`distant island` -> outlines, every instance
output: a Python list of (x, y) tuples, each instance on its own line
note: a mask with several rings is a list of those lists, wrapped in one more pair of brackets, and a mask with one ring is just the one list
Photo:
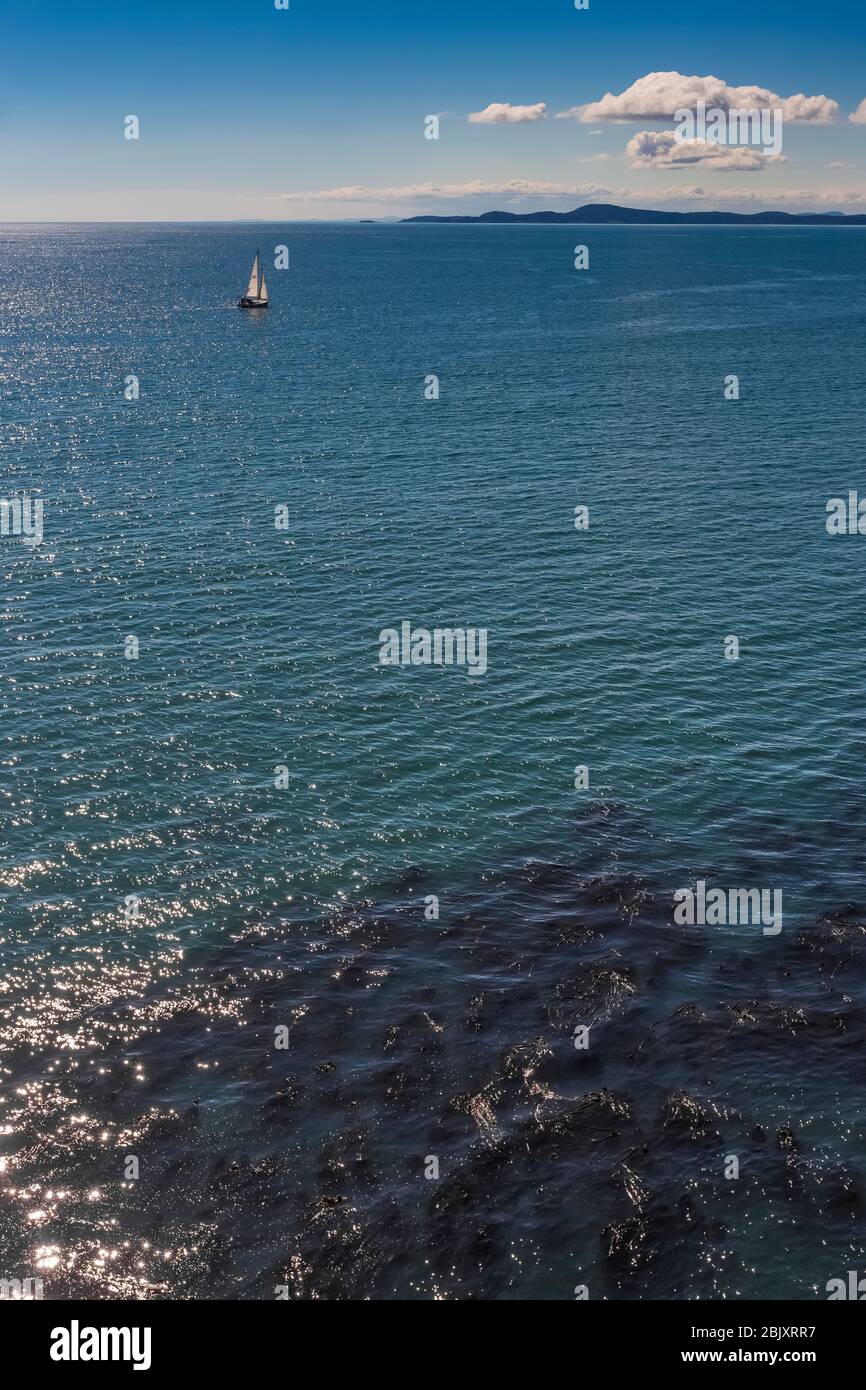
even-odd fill
[(829, 225), (866, 226), (866, 214), (846, 215), (834, 212), (823, 214), (794, 214), (778, 211), (747, 213), (713, 211), (688, 213), (631, 208), (599, 203), (591, 203), (568, 212), (543, 211), (528, 213), (493, 211), (476, 216), (454, 215), (422, 215), (401, 219), (405, 223), (428, 223), (495, 224), (499, 223), (620, 224), (724, 225), (733, 224), (774, 225)]

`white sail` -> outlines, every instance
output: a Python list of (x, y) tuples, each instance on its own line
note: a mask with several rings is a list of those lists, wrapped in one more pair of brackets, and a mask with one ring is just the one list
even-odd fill
[(259, 270), (259, 257), (257, 252), (254, 260), (246, 292), (245, 297), (250, 298), (258, 298)]
[(263, 303), (267, 303), (269, 299), (268, 291), (265, 283), (264, 272), (262, 272), (260, 293), (259, 291), (259, 297)]

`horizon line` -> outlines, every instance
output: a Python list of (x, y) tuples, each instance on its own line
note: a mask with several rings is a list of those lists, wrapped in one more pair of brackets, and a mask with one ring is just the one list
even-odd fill
[(667, 206), (657, 207), (595, 201), (560, 210), (544, 206), (522, 211), (491, 207), (480, 212), (431, 210), (369, 215), (287, 218), (189, 218), (167, 217), (145, 218), (138, 217), (68, 218), (0, 218), (0, 227), (35, 226), (92, 226), (243, 226), (392, 224), (409, 225), (420, 220), (447, 222), (459, 219), (470, 224), (495, 215), (519, 220), (547, 216), (559, 219), (589, 209), (607, 209), (633, 216), (645, 213), (655, 216), (696, 217), (721, 216), (747, 219), (770, 216), (793, 218), (828, 218), (850, 220), (866, 217), (866, 205), (854, 211), (843, 211), (837, 208), (801, 208), (796, 210), (771, 206), (748, 209), (712, 206), (681, 208)]

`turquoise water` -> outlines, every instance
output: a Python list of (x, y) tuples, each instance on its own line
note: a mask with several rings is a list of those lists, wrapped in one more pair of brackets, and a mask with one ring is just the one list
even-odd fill
[[(861, 947), (866, 662), (857, 627), (866, 592), (863, 538), (827, 536), (825, 502), (863, 484), (866, 264), (859, 232), (812, 228), (235, 226), (5, 226), (0, 239), (3, 495), (44, 498), (44, 543), (2, 536), (2, 1112), (2, 1240), (8, 1273), (44, 1272), (47, 1296), (269, 1297), (288, 1281), (296, 1297), (567, 1297), (582, 1280), (596, 1297), (811, 1297), (862, 1251), (864, 968)], [(778, 942), (751, 926), (679, 930), (670, 920), (673, 892), (700, 879), (783, 890), (785, 928)], [(379, 632), (402, 622), (488, 629), (488, 672), (379, 665)], [(577, 1097), (624, 1095), (609, 1156), (585, 1136)], [(257, 245), (268, 268), (284, 243), (291, 266), (267, 272), (273, 302), (265, 315), (235, 309)], [(597, 1022), (588, 1055), (576, 1055), (569, 1033), (588, 1011)], [(704, 1120), (681, 1136), (677, 1091), (704, 1106)], [(743, 1180), (720, 1178), (724, 1154), (742, 1154)], [(590, 271), (572, 268), (579, 242), (590, 245)], [(425, 1156), (440, 1156), (441, 1179), (424, 1179)], [(589, 790), (574, 789), (575, 765), (589, 765)], [(740, 637), (740, 661), (724, 659), (727, 635)], [(424, 920), (424, 898), (437, 894), (440, 920)], [(126, 1156), (140, 1158), (140, 1177), (123, 1182)], [(577, 505), (589, 506), (589, 531), (574, 530)], [(501, 1059), (534, 1046), (532, 1066)]]

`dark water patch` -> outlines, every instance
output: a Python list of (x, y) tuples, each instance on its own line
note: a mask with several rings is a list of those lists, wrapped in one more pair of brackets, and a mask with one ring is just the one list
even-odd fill
[[(246, 921), (209, 960), (198, 956), (182, 979), (155, 980), (126, 1003), (79, 1005), (94, 1043), (64, 1056), (22, 1051), (10, 1061), (20, 1092), (4, 1096), (15, 1136), (2, 1197), (4, 1259), (11, 1268), (45, 1250), (55, 1295), (117, 1296), (119, 1288), (158, 1298), (168, 1287), (183, 1296), (272, 1298), (278, 1285), (303, 1298), (569, 1298), (576, 1283), (589, 1283), (594, 1297), (804, 1296), (810, 1281), (846, 1259), (862, 1204), (862, 1134), (843, 1136), (821, 1098), (866, 1055), (862, 967), (864, 929), (855, 905), (826, 914), (791, 939), (673, 925), (669, 892), (640, 874), (586, 873), (583, 864), (535, 857), (506, 867), (447, 900), (447, 920), (426, 921), (410, 882), (403, 897), (338, 907), (315, 921)], [(753, 1251), (756, 1232), (780, 1231), (790, 1262), (763, 1275)], [(726, 1155), (737, 1155), (741, 1177), (725, 1179)], [(139, 1178), (122, 1177), (130, 1154), (140, 1163)], [(65, 1183), (75, 1191), (71, 1203), (54, 1199)], [(26, 1212), (39, 1212), (38, 1242)]]

